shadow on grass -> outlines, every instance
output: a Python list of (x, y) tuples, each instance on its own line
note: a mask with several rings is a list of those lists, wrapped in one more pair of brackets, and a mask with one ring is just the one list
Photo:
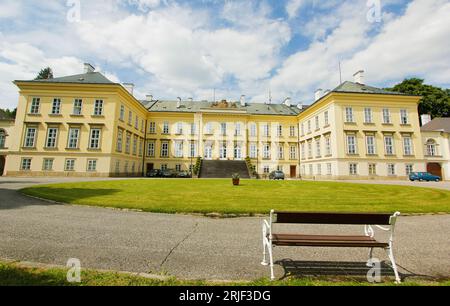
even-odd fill
[[(284, 274), (282, 280), (288, 277), (300, 278), (309, 277), (334, 276), (337, 277), (351, 277), (366, 278), (371, 268), (367, 267), (365, 262), (333, 262), (301, 261), (294, 261), (290, 259), (284, 259), (275, 263), (279, 265), (284, 269)], [(395, 277), (393, 269), (385, 262), (381, 262), (380, 271), (381, 277)], [(401, 278), (404, 279), (407, 275), (400, 274)]]
[(31, 197), (45, 198), (45, 199), (62, 203), (73, 203), (77, 200), (97, 197), (108, 196), (115, 194), (121, 190), (114, 189), (98, 189), (76, 188), (69, 189), (53, 187), (37, 187), (35, 188), (28, 188), (18, 191), (6, 189), (0, 189), (0, 197), (3, 201), (0, 201), (0, 210), (15, 209), (31, 206), (42, 206), (59, 205), (58, 203), (54, 203), (38, 199)]
[(70, 286), (71, 284), (65, 281), (65, 275), (59, 272), (52, 272), (48, 271), (44, 272), (40, 271), (33, 271), (33, 269), (24, 269), (7, 265), (9, 266), (0, 266), (0, 286)]

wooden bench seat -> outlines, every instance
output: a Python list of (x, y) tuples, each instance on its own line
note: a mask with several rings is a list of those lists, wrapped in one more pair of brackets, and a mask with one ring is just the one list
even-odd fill
[(286, 234), (285, 234), (272, 234), (272, 241), (273, 245), (278, 246), (294, 246), (327, 247), (340, 247), (363, 248), (385, 248), (390, 245), (387, 243), (378, 242), (376, 239), (366, 236), (337, 236), (315, 235)]

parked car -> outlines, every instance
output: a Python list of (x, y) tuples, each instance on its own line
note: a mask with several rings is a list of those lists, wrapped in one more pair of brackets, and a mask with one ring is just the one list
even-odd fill
[(274, 171), (270, 173), (269, 178), (271, 180), (285, 180), (285, 174), (281, 171)]
[(433, 181), (437, 182), (441, 181), (441, 177), (431, 174), (427, 172), (414, 172), (410, 174), (409, 179), (412, 181)]
[(152, 178), (158, 178), (162, 176), (162, 171), (158, 169), (152, 169), (154, 170), (150, 170), (147, 174), (147, 177)]
[(176, 177), (176, 172), (174, 170), (170, 169), (165, 169), (167, 170), (162, 170), (162, 174), (161, 177), (166, 178), (172, 178)]
[(177, 177), (180, 178), (191, 178), (191, 175), (189, 171), (181, 171), (177, 173)]

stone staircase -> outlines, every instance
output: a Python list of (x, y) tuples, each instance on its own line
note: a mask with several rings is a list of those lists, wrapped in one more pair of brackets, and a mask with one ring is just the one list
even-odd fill
[(250, 178), (247, 166), (245, 161), (221, 161), (203, 160), (201, 169), (199, 177), (202, 178), (231, 178), (233, 174), (238, 173), (242, 179), (246, 179)]

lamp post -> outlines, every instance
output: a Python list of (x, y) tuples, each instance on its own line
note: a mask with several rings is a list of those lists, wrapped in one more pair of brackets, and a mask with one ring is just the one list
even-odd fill
[(192, 180), (193, 178), (193, 155), (195, 154), (193, 154), (195, 150), (193, 150), (194, 141), (192, 140), (191, 139), (190, 155), (190, 175)]

